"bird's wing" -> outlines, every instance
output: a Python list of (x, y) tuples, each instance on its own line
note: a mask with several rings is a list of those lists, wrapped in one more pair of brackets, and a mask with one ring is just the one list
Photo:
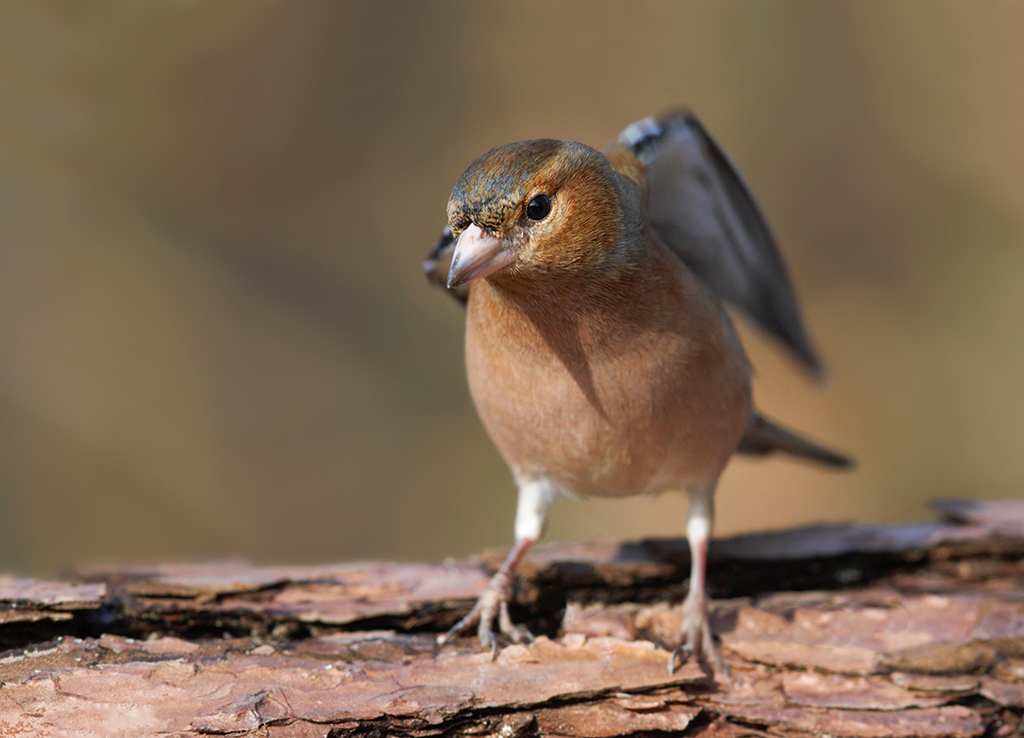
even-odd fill
[(449, 292), (453, 298), (465, 306), (468, 297), (469, 285), (463, 285), (451, 289), (447, 288), (447, 278), (455, 246), (453, 235), (450, 227), (446, 225), (439, 239), (423, 264), (424, 271), (429, 282)]
[(627, 147), (643, 166), (648, 189), (648, 218), (653, 229), (709, 288), (784, 343), (814, 375), (819, 375), (823, 369), (807, 335), (788, 275), (766, 220), (732, 162), (695, 117), (687, 112), (673, 112), (657, 117), (646, 118), (625, 128), (612, 148)]

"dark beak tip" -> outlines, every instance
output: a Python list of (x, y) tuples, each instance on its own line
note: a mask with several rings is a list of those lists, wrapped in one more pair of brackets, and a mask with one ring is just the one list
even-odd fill
[(458, 273), (458, 265), (457, 260), (453, 258), (449, 268), (446, 281), (446, 285), (448, 289), (452, 289), (463, 284), (464, 280), (460, 279), (460, 275)]

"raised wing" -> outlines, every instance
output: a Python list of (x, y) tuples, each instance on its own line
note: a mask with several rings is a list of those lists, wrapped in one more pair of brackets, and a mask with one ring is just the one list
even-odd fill
[(649, 191), (648, 216), (652, 227), (704, 283), (718, 295), (782, 341), (814, 375), (820, 375), (823, 369), (806, 333), (794, 293), (775, 240), (764, 217), (733, 163), (694, 116), (687, 112), (675, 112), (645, 119), (626, 127), (617, 142), (629, 148), (644, 167)]
[(449, 289), (447, 285), (447, 278), (450, 267), (455, 245), (453, 236), (450, 227), (446, 225), (443, 230), (441, 236), (423, 264), (424, 271), (429, 282), (449, 292), (453, 298), (464, 305), (468, 298), (469, 284)]

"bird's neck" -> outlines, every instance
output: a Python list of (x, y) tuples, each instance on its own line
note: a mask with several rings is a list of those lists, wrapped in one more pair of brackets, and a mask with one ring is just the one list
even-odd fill
[(546, 270), (532, 269), (497, 275), (480, 286), (492, 294), (492, 299), (532, 314), (588, 314), (605, 310), (617, 310), (641, 297), (648, 272), (645, 255), (641, 254), (616, 259), (610, 263), (578, 265), (571, 269)]
[(597, 355), (604, 350), (611, 350), (638, 325), (648, 323), (653, 310), (650, 303), (659, 293), (654, 284), (658, 280), (656, 258), (645, 252), (626, 265), (612, 270), (579, 270), (563, 273), (539, 273), (508, 275), (502, 279), (491, 279), (475, 284), (470, 299), (493, 328), (510, 336), (533, 334), (542, 336), (551, 347), (568, 346), (585, 346)]

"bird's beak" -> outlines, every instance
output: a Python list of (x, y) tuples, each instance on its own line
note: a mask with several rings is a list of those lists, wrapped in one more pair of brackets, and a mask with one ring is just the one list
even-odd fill
[(513, 251), (505, 246), (502, 240), (494, 236), (485, 234), (477, 225), (472, 224), (461, 233), (457, 241), (447, 279), (447, 288), (453, 288), (475, 279), (483, 278), (511, 264), (515, 258)]

